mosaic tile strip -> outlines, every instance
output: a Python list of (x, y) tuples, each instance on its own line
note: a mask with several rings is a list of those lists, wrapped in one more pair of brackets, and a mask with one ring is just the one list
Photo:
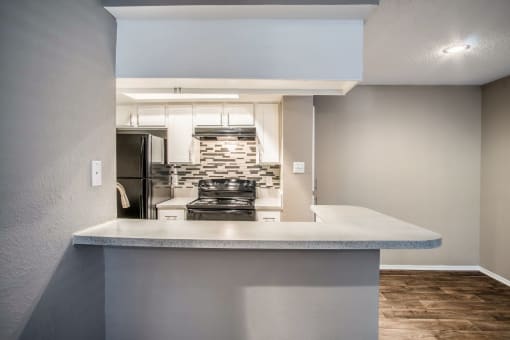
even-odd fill
[(234, 178), (249, 179), (257, 181), (257, 187), (280, 189), (280, 165), (262, 165), (256, 164), (256, 141), (200, 141), (200, 164), (189, 165), (175, 164), (173, 166), (178, 176), (178, 182), (174, 188), (190, 188), (197, 186), (199, 179), (226, 178)]

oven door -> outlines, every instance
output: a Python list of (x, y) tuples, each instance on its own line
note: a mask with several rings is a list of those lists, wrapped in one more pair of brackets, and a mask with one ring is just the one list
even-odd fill
[(256, 217), (255, 210), (249, 209), (201, 209), (187, 208), (187, 220), (216, 220), (239, 221), (255, 221)]

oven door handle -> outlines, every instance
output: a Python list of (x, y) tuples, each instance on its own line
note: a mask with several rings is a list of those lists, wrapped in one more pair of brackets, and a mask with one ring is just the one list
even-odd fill
[(249, 215), (254, 213), (254, 210), (250, 209), (242, 209), (230, 210), (220, 209), (216, 210), (210, 209), (188, 209), (188, 212), (193, 213), (226, 213), (236, 215)]

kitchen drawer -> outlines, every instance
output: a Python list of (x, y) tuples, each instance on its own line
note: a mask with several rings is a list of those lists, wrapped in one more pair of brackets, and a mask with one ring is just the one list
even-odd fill
[(158, 220), (166, 220), (170, 221), (175, 220), (185, 220), (186, 218), (186, 210), (184, 209), (158, 209)]
[(262, 222), (280, 222), (280, 212), (278, 211), (256, 211), (256, 220)]

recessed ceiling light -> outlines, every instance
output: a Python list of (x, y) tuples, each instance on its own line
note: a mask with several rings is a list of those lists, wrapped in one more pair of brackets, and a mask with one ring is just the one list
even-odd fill
[(182, 99), (186, 100), (199, 99), (239, 99), (239, 94), (217, 93), (122, 93), (125, 95), (133, 99), (138, 100), (161, 100)]
[(444, 49), (443, 48), (443, 53), (448, 54), (453, 54), (463, 52), (468, 50), (472, 47), (468, 44), (455, 44), (457, 45), (452, 45)]

